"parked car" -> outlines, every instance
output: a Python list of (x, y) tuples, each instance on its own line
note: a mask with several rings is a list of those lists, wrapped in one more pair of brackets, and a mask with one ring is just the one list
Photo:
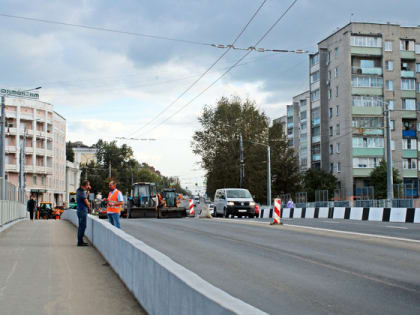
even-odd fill
[(200, 204), (200, 197), (199, 196), (195, 196), (194, 199), (194, 206), (198, 206), (196, 205)]
[(250, 218), (254, 218), (255, 214), (255, 203), (251, 194), (247, 189), (237, 188), (225, 188), (216, 190), (214, 201), (215, 210), (214, 211), (216, 217), (221, 216), (227, 218), (230, 216), (239, 216), (237, 217), (247, 216)]
[(39, 217), (41, 219), (47, 219), (52, 218), (52, 203), (50, 202), (40, 202), (40, 206), (38, 207)]

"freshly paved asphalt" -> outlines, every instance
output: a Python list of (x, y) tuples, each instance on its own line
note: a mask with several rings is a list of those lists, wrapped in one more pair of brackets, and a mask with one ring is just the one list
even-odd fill
[[(148, 244), (199, 275), (204, 279), (234, 296), (262, 310), (272, 314), (420, 314), (420, 242), (411, 242), (309, 229), (290, 225), (274, 226), (250, 220), (188, 219), (148, 219), (122, 220), (122, 229)], [(387, 233), (401, 233), (398, 229), (364, 225), (360, 228), (350, 224), (348, 229), (363, 233), (371, 232), (376, 229), (383, 230)], [(324, 224), (330, 229), (339, 227), (331, 223), (312, 223), (305, 219), (304, 224)], [(415, 233), (411, 231), (400, 230), (405, 233)], [(295, 224), (303, 224), (299, 222), (289, 222)], [(397, 237), (409, 237), (404, 234)]]

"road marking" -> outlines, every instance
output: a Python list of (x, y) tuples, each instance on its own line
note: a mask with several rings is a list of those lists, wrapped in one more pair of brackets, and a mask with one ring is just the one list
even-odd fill
[(323, 221), (325, 220), (321, 221), (322, 222), (329, 223), (338, 224), (341, 222), (331, 221)]
[(391, 228), (399, 229), (403, 229), (407, 230), (408, 228), (407, 227), (393, 226), (386, 226), (384, 227)]
[[(308, 229), (312, 230), (332, 232), (334, 233), (352, 235), (363, 236), (382, 239), (393, 240), (398, 241), (402, 241), (420, 244), (420, 240), (416, 240), (412, 239), (395, 237), (382, 235), (371, 234), (365, 233), (353, 232), (321, 228), (289, 224), (284, 224), (284, 226), (293, 227), (299, 229)], [(255, 221), (251, 222), (246, 222), (245, 220), (229, 219), (217, 219), (217, 220), (225, 222), (239, 223), (243, 224), (254, 225), (269, 226), (270, 222), (259, 222)], [(281, 225), (276, 225), (275, 227), (281, 228)]]

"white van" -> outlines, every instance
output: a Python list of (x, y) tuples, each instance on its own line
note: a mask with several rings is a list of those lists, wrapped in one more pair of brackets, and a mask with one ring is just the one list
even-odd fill
[(248, 216), (250, 218), (254, 218), (255, 214), (255, 203), (250, 193), (247, 189), (235, 188), (222, 188), (224, 189), (219, 189), (215, 192), (214, 203), (214, 213), (215, 217), (222, 216), (226, 218), (231, 215), (240, 217), (244, 216)]

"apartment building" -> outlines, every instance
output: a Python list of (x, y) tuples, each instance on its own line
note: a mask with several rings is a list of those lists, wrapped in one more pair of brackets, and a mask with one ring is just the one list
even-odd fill
[(38, 93), (13, 93), (13, 97), (9, 96), (13, 90), (2, 89), (1, 93), (5, 96), (6, 131), (5, 138), (5, 166), (6, 176), (10, 182), (17, 186), (19, 181), (20, 161), (21, 152), (24, 144), (24, 175), (27, 195), (31, 193), (37, 195), (38, 201), (49, 201), (56, 205), (62, 205), (65, 197), (65, 175), (66, 161), (65, 152), (66, 120), (53, 110), (53, 105), (40, 101)]
[(413, 196), (418, 196), (418, 181), (420, 168), (418, 161), (420, 122), (420, 33), (420, 27), (404, 27), (394, 24), (350, 23), (318, 43), (318, 52), (311, 55), (309, 64), (310, 88), (312, 167), (318, 167), (331, 172), (339, 179), (339, 188), (342, 188), (347, 196), (358, 196), (362, 188), (370, 185), (368, 178), (370, 173), (386, 155), (384, 125), (384, 106), (388, 103), (391, 110), (391, 142), (393, 166), (398, 169), (405, 184), (413, 184), (416, 188)]

